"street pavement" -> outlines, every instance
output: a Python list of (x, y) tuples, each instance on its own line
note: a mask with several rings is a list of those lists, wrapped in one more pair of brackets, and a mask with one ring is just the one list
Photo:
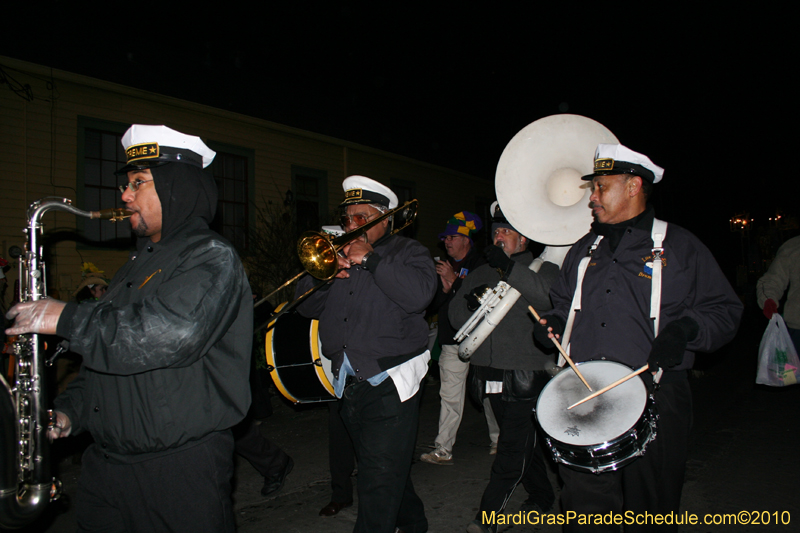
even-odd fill
[[(751, 522), (746, 525), (686, 525), (679, 529), (685, 532), (731, 531), (738, 532), (800, 531), (800, 505), (797, 494), (800, 465), (797, 456), (800, 386), (777, 389), (754, 385), (758, 344), (767, 320), (752, 312), (746, 315), (736, 340), (715, 354), (700, 355), (691, 379), (694, 401), (694, 425), (680, 515), (695, 514), (701, 522), (706, 514), (719, 521), (725, 513)], [(238, 529), (240, 533), (351, 532), (355, 523), (358, 503), (333, 517), (318, 517), (318, 511), (330, 500), (327, 446), (327, 406), (323, 404), (292, 406), (279, 398), (272, 398), (274, 413), (259, 426), (261, 431), (293, 457), (296, 464), (281, 492), (265, 499), (259, 493), (263, 480), (251, 465), (237, 457), (234, 498)], [(450, 466), (432, 465), (416, 461), (412, 467), (412, 478), (417, 492), (425, 503), (430, 532), (462, 532), (476, 514), (494, 456), (489, 456), (489, 439), (483, 415), (468, 402), (454, 451), (454, 463)], [(75, 532), (74, 491), (80, 467), (67, 459), (57, 465), (67, 498), (50, 506), (41, 519), (23, 531), (53, 533)], [(428, 377), (423, 392), (416, 456), (430, 450), (436, 435), (438, 419), (438, 382)], [(561, 531), (558, 525), (521, 524), (501, 526), (499, 530), (520, 533), (536, 531)], [(520, 485), (515, 492), (505, 512), (516, 513), (527, 495)], [(556, 470), (550, 469), (550, 479), (558, 493)]]

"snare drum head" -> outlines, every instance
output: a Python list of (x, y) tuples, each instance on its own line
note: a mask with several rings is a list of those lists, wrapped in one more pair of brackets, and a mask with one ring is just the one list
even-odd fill
[[(647, 398), (647, 391), (643, 381), (637, 376), (593, 399), (570, 410), (566, 408), (591, 394), (571, 368), (566, 367), (546, 385), (539, 397), (536, 410), (537, 419), (544, 432), (554, 439), (567, 444), (579, 446), (590, 446), (610, 441), (625, 433), (638, 422), (645, 409)], [(631, 369), (623, 364), (607, 361), (590, 361), (576, 365), (594, 391), (598, 390), (631, 373)]]

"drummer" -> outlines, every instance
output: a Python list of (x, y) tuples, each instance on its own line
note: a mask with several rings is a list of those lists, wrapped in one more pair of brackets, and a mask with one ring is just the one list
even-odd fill
[[(480, 397), (474, 399), (480, 404), (487, 396), (500, 428), (496, 458), (492, 466), (489, 482), (483, 494), (476, 519), (466, 527), (469, 533), (496, 532), (496, 524), (487, 523), (484, 516), (503, 512), (516, 486), (521, 482), (529, 495), (521, 510), (543, 512), (550, 510), (555, 498), (537, 438), (532, 412), (540, 392), (550, 378), (544, 369), (553, 359), (531, 342), (533, 324), (526, 310), (529, 305), (546, 311), (552, 307), (547, 292), (558, 276), (559, 266), (545, 261), (536, 273), (529, 268), (535, 257), (528, 249), (528, 239), (517, 231), (504, 216), (498, 204), (494, 202), (490, 209), (494, 244), (484, 251), (488, 262), (475, 269), (465, 278), (458, 295), (450, 302), (449, 316), (452, 327), (457, 328), (466, 322), (480, 305), (477, 296), (488, 289), (494, 289), (502, 279), (522, 295), (471, 358), (473, 383), (467, 388)], [(546, 346), (553, 347), (549, 340)]]
[[(562, 510), (588, 514), (631, 511), (637, 513), (665, 514), (679, 510), (692, 414), (692, 403), (688, 377), (697, 351), (712, 352), (734, 338), (744, 308), (708, 249), (693, 234), (675, 224), (668, 224), (662, 246), (660, 275), (653, 275), (654, 239), (665, 230), (656, 222), (654, 208), (648, 203), (656, 184), (662, 180), (664, 170), (645, 156), (619, 144), (600, 144), (596, 150), (593, 173), (582, 178), (591, 182), (590, 206), (594, 219), (590, 232), (575, 244), (565, 259), (560, 276), (550, 293), (555, 308), (535, 327), (535, 337), (541, 342), (563, 334), (571, 309), (576, 309), (569, 353), (576, 362), (605, 359), (637, 368), (649, 363), (649, 371), (664, 370), (657, 385), (653, 372), (643, 372), (645, 383), (654, 394), (658, 416), (657, 438), (647, 446), (645, 454), (619, 470), (598, 475), (559, 465), (559, 472), (564, 484), (561, 494)], [(595, 245), (583, 279), (581, 301), (571, 305), (577, 287), (579, 263)], [(659, 335), (655, 337), (650, 301), (661, 277), (659, 323)], [(595, 530), (575, 523), (565, 526), (564, 531), (619, 531), (616, 525), (596, 526)], [(653, 530), (653, 524), (627, 527), (624, 531)], [(665, 530), (678, 529), (674, 526), (664, 526)]]

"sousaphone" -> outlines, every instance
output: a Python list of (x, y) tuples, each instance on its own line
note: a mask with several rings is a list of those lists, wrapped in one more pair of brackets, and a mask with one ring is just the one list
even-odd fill
[[(612, 132), (600, 123), (580, 115), (560, 114), (542, 118), (528, 125), (514, 136), (503, 151), (497, 166), (495, 185), (498, 202), (504, 216), (515, 229), (528, 238), (546, 245), (544, 252), (529, 266), (537, 272), (543, 261), (550, 261), (560, 267), (572, 244), (589, 231), (592, 220), (589, 204), (590, 191), (581, 177), (593, 172), (593, 156), (598, 144), (619, 142)], [(456, 334), (455, 339), (459, 344), (459, 355), (462, 360), (468, 360), (519, 298), (521, 294), (502, 280), (493, 290), (489, 290), (480, 298), (481, 306)]]
[(590, 191), (580, 177), (593, 172), (593, 155), (598, 144), (619, 142), (612, 132), (598, 122), (580, 115), (560, 114), (542, 118), (528, 125), (514, 136), (503, 151), (497, 167), (495, 187), (499, 205), (511, 225), (528, 238), (549, 246), (571, 245), (588, 232), (592, 221), (591, 212), (588, 206)]

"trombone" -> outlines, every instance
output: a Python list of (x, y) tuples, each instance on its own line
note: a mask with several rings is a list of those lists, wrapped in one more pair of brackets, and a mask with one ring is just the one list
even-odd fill
[(364, 225), (340, 236), (333, 238), (324, 232), (312, 231), (307, 231), (302, 234), (297, 246), (297, 252), (304, 270), (286, 282), (256, 303), (256, 308), (273, 295), (297, 280), (305, 274), (310, 274), (320, 282), (276, 313), (270, 316), (267, 323), (256, 326), (255, 332), (266, 326), (272, 326), (280, 315), (294, 308), (307, 297), (333, 279), (339, 271), (338, 264), (338, 257), (344, 247), (362, 236), (370, 229), (389, 217), (398, 217), (405, 221), (401, 226), (394, 228), (394, 222), (396, 218), (392, 218), (392, 230), (375, 242), (372, 246), (377, 246), (380, 242), (410, 226), (415, 221), (418, 208), (418, 202), (415, 198), (385, 213)]

